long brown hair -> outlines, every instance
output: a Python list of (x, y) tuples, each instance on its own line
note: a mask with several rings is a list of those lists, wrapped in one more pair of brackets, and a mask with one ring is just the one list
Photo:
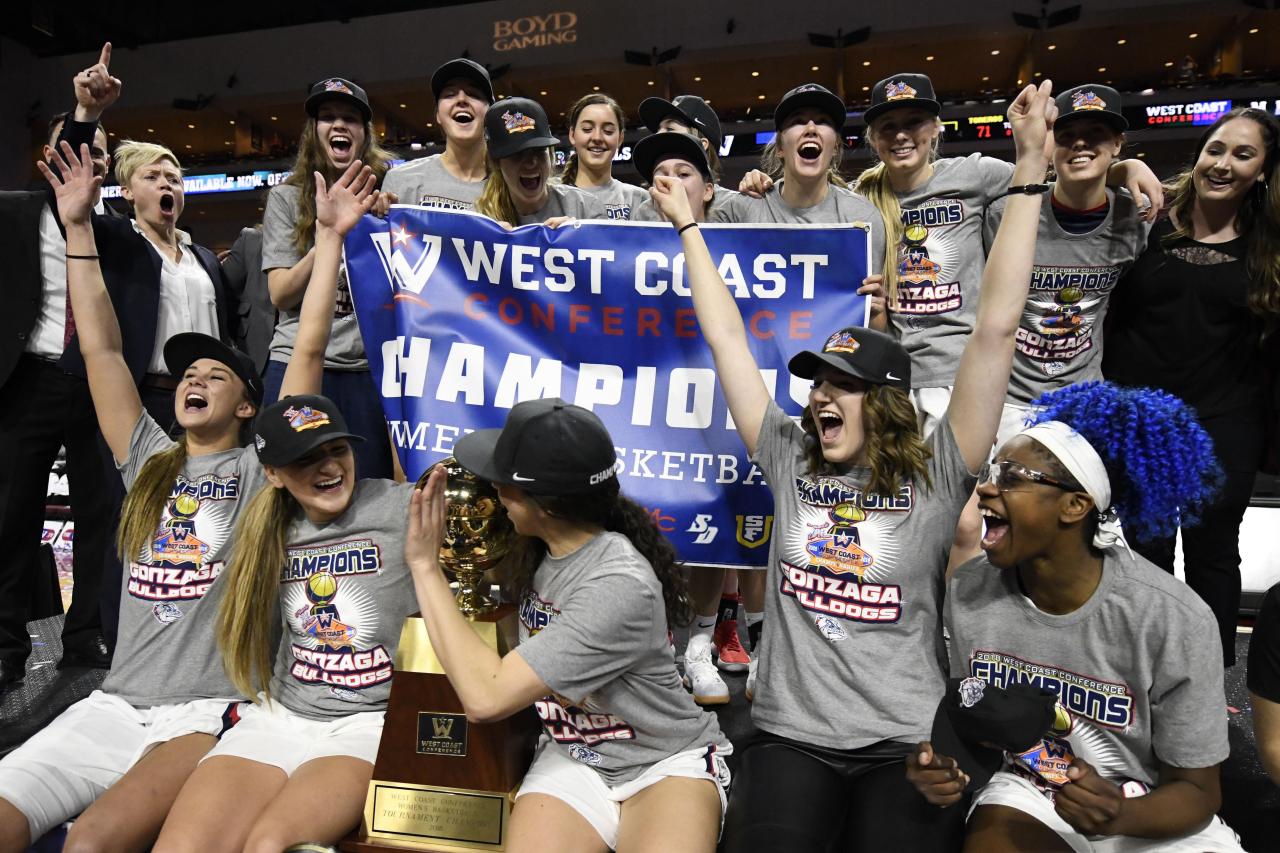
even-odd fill
[[(675, 550), (643, 507), (622, 494), (615, 476), (597, 489), (587, 493), (555, 497), (530, 495), (531, 499), (547, 513), (559, 519), (602, 528), (625, 536), (648, 563), (661, 584), (668, 627), (688, 624), (693, 619), (693, 607), (689, 597), (687, 581), (676, 560)], [(508, 596), (517, 601), (531, 590), (534, 574), (547, 553), (546, 544), (537, 537), (517, 536), (512, 548), (502, 562), (500, 569)]]
[(1194, 166), (1213, 134), (1226, 123), (1237, 118), (1246, 118), (1256, 123), (1264, 142), (1264, 163), (1261, 176), (1241, 201), (1237, 217), (1238, 229), (1247, 241), (1246, 269), (1249, 279), (1248, 305), (1255, 314), (1275, 322), (1280, 316), (1280, 121), (1265, 111), (1249, 107), (1236, 107), (1222, 116), (1202, 134), (1197, 144), (1191, 166), (1166, 184), (1174, 230), (1165, 240), (1170, 241), (1190, 237), (1191, 213), (1197, 198), (1193, 178)]
[[(866, 487), (868, 493), (892, 497), (904, 483), (919, 481), (932, 488), (926, 465), (933, 454), (920, 435), (915, 408), (905, 390), (884, 385), (869, 385), (864, 395), (861, 410), (865, 454), (871, 477)], [(806, 435), (805, 452), (810, 476), (826, 473), (835, 473), (835, 467), (823, 457), (817, 437), (817, 431), (810, 408), (806, 407), (800, 424)]]
[[(620, 142), (625, 129), (625, 114), (616, 100), (607, 94), (601, 93), (593, 93), (582, 96), (570, 108), (568, 119), (568, 127), (572, 132), (582, 113), (587, 107), (595, 105), (604, 105), (611, 109), (617, 121)], [(579, 167), (578, 157), (575, 149), (569, 155), (561, 174), (560, 179), (563, 184), (576, 187), (576, 180)]]
[[(314, 172), (320, 172), (330, 183), (341, 174), (331, 163), (317, 134), (315, 117), (308, 117), (299, 140), (298, 151), (291, 175), (283, 183), (300, 188), (295, 224), (292, 236), (296, 252), (304, 255), (313, 245), (316, 218), (315, 187)], [(356, 158), (373, 171), (379, 185), (388, 169), (393, 155), (376, 142), (373, 124), (370, 120), (364, 122), (365, 142)]]
[(173, 447), (154, 454), (146, 460), (129, 489), (122, 506), (117, 538), (118, 553), (124, 563), (136, 561), (149, 551), (167, 503), (172, 496), (174, 483), (188, 458), (186, 439), (184, 435)]
[[(902, 222), (902, 211), (900, 202), (891, 182), (886, 165), (881, 160), (863, 171), (855, 181), (854, 189), (868, 199), (881, 212), (886, 233), (886, 247), (883, 272), (886, 301), (891, 307), (896, 303), (899, 262), (899, 249), (903, 239), (905, 228)], [(930, 164), (938, 159), (942, 133), (940, 129), (933, 139), (928, 157)], [(875, 154), (870, 139), (873, 131), (869, 128), (867, 134), (867, 147)]]
[(287, 562), (286, 535), (300, 505), (287, 490), (265, 483), (241, 512), (233, 535), (235, 544), (232, 559), (224, 571), (224, 595), (219, 608), (215, 630), (227, 675), (242, 695), (256, 699), (259, 692), (268, 693), (271, 676), (277, 625), (279, 621), (278, 606), (280, 575)]

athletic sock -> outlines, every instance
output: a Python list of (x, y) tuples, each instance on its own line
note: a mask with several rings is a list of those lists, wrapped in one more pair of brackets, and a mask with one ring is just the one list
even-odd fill
[(738, 616), (740, 597), (740, 593), (733, 593), (731, 594), (722, 596), (717, 614), (716, 624), (727, 621), (736, 621)]
[(702, 643), (711, 644), (712, 636), (716, 623), (716, 614), (707, 615), (697, 614), (690, 628), (688, 645), (692, 646), (696, 643)]
[(762, 629), (764, 616), (764, 612), (758, 612), (744, 611), (748, 632), (748, 637), (752, 651), (755, 651), (759, 645)]

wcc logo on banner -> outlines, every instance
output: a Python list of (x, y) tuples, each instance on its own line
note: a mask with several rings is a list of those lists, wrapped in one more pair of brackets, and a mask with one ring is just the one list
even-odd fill
[[(529, 225), (510, 232), (477, 214), (396, 205), (385, 220), (368, 216), (348, 235), (345, 252), (352, 295), (371, 368), (405, 472), (411, 479), (451, 452), (458, 436), (476, 429), (500, 427), (515, 402), (557, 396), (595, 411), (606, 422), (617, 448), (620, 483), (625, 493), (645, 507), (685, 560), (702, 564), (761, 565), (766, 561), (773, 514), (771, 494), (736, 433), (691, 305), (680, 239), (667, 224), (585, 222), (556, 229)], [(856, 292), (870, 265), (869, 228), (862, 223), (843, 226), (703, 226), (702, 234), (742, 314), (750, 345), (771, 394), (789, 415), (800, 416), (811, 384), (787, 373), (787, 360), (799, 350), (819, 348), (832, 330), (866, 321), (870, 306)]]

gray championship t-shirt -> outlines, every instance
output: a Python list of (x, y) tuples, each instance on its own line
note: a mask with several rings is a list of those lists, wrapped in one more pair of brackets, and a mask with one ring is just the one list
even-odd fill
[(602, 220), (610, 218), (607, 214), (601, 199), (578, 188), (565, 186), (557, 183), (549, 183), (548, 188), (548, 199), (542, 208), (531, 214), (519, 216), (516, 225), (540, 224), (554, 217), (566, 216), (578, 219), (593, 219)]
[(995, 569), (983, 556), (958, 568), (948, 584), (944, 617), (950, 634), (950, 668), (952, 677), (976, 677), (1001, 687), (1027, 682), (1052, 689), (1058, 696), (1058, 716), (1039, 744), (1019, 756), (1005, 754), (1006, 768), (1031, 781), (1051, 799), (1072, 759), (1078, 756), (1133, 797), (1158, 784), (1160, 762), (1185, 769), (1216, 766), (1229, 755), (1221, 645), (1213, 613), (1193, 590), (1140, 557), (1112, 550), (1105, 553), (1102, 579), (1090, 599), (1079, 610), (1063, 615), (1044, 614), (1020, 591), (1015, 571)]
[(891, 306), (890, 322), (912, 359), (912, 388), (952, 386), (962, 352), (973, 328), (985, 259), (982, 231), (983, 214), (988, 205), (1007, 191), (1014, 168), (1013, 164), (974, 153), (964, 158), (944, 158), (934, 163), (934, 175), (920, 187), (898, 195), (905, 232), (898, 253), (898, 293), (896, 306)]
[(612, 220), (628, 220), (632, 218), (634, 209), (642, 203), (649, 200), (648, 192), (640, 187), (620, 181), (614, 177), (607, 185), (592, 187), (574, 187), (597, 199), (605, 208), (605, 218)]
[[(645, 189), (645, 199), (632, 209), (630, 219), (634, 221), (653, 222), (665, 221)], [(716, 186), (712, 199), (705, 214), (706, 221), (725, 221), (716, 217), (716, 211), (721, 209), (732, 203), (729, 199), (740, 194), (735, 191)]]
[[(1065, 232), (1054, 214), (1051, 191), (1043, 196), (1028, 299), (1020, 321), (1008, 394), (1010, 401), (1027, 405), (1040, 394), (1078, 382), (1101, 379), (1103, 348), (1102, 323), (1113, 288), (1145, 248), (1150, 227), (1140, 219), (1139, 210), (1127, 192), (1107, 190), (1108, 212), (1099, 227), (1084, 235)], [(984, 228), (986, 244), (989, 248), (1001, 221), (1006, 199), (1002, 197), (989, 206)]]
[(520, 604), (520, 643), (516, 650), (554, 694), (534, 703), (547, 736), (574, 759), (598, 771), (608, 785), (631, 781), (650, 766), (684, 750), (728, 744), (714, 715), (698, 707), (681, 683), (668, 633), (662, 587), (649, 564), (621, 534), (605, 532), (564, 558), (546, 557), (535, 573), (532, 588)]
[(271, 697), (299, 715), (313, 719), (337, 718), (360, 712), (385, 710), (399, 638), (406, 617), (418, 610), (412, 579), (403, 555), (408, 506), (414, 485), (368, 478), (358, 482), (350, 505), (344, 514), (330, 523), (317, 526), (300, 513), (288, 531), (287, 562), (280, 576), (280, 606), (284, 630), (270, 685)]
[(438, 154), (407, 162), (390, 170), (384, 178), (381, 190), (397, 194), (400, 203), (453, 210), (475, 211), (475, 204), (485, 187), (485, 181), (464, 181), (454, 176), (443, 164), (442, 155)]
[[(297, 217), (297, 204), (301, 189), (290, 185), (279, 185), (270, 190), (264, 215), (262, 262), (264, 272), (279, 268), (290, 268), (300, 261), (305, 253), (299, 253), (293, 241), (293, 230)], [(340, 268), (331, 335), (325, 354), (325, 368), (341, 370), (367, 370), (368, 366), (343, 262)], [(270, 348), (271, 360), (286, 363), (291, 359), (297, 334), (300, 304), (299, 308), (280, 310)]]
[[(125, 566), (120, 602), (118, 640), (111, 669), (101, 688), (139, 708), (213, 698), (240, 698), (224, 670), (216, 642), (215, 621), (226, 584), (218, 581), (230, 557), (233, 529), (240, 510), (266, 480), (252, 447), (188, 457), (174, 482), (154, 535), (147, 548)], [(131, 435), (128, 460), (118, 467), (127, 490), (132, 487), (148, 458), (175, 445), (144, 410)]]
[(839, 475), (809, 476), (802, 429), (772, 401), (764, 417), (754, 459), (770, 483), (775, 502), (775, 520), (769, 558), (766, 610), (758, 673), (761, 686), (751, 710), (755, 724), (773, 734), (830, 748), (855, 749), (885, 740), (914, 743), (927, 738), (943, 691), (946, 658), (941, 629), (944, 574), (956, 524), (977, 480), (967, 471), (946, 417), (925, 441), (933, 454), (926, 467), (932, 488), (919, 481), (905, 484), (893, 495), (867, 494), (863, 489), (870, 476), (869, 468), (851, 467)]
[(722, 190), (718, 188), (707, 221), (736, 224), (762, 223), (799, 224), (847, 224), (855, 222), (864, 222), (870, 225), (871, 254), (868, 274), (875, 274), (883, 268), (886, 237), (882, 216), (870, 201), (853, 191), (829, 184), (824, 200), (808, 208), (796, 208), (786, 203), (782, 196), (783, 181), (779, 180), (759, 199), (740, 193), (725, 193), (724, 201), (719, 200)]

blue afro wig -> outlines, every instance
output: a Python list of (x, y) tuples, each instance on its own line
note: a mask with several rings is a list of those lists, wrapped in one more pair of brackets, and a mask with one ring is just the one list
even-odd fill
[(1179, 526), (1195, 524), (1220, 489), (1224, 477), (1214, 454), (1212, 440), (1197, 421), (1194, 410), (1173, 395), (1149, 388), (1130, 388), (1097, 381), (1078, 384), (1041, 395), (1033, 403), (1031, 422), (1062, 421), (1084, 437), (1100, 455), (1110, 480), (1113, 504), (1126, 531), (1138, 542), (1173, 536)]

